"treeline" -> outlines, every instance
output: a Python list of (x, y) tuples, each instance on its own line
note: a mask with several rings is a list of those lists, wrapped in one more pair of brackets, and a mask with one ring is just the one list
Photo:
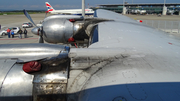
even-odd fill
[[(0, 15), (6, 15), (19, 14), (23, 14), (23, 10), (15, 10), (1, 11), (0, 9)], [(46, 10), (25, 10), (30, 14), (43, 13), (45, 13)]]

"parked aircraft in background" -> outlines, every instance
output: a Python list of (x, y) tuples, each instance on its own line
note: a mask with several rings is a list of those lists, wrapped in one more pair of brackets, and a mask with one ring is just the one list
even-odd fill
[[(54, 15), (45, 19), (41, 27), (36, 27), (33, 32), (39, 34), (43, 37), (47, 38), (48, 42), (55, 41), (60, 42), (65, 45), (53, 44), (44, 44), (40, 43), (32, 44), (26, 44), (0, 45), (0, 101), (70, 101), (162, 101), (179, 101), (180, 97), (180, 41), (178, 38), (138, 22), (125, 16), (109, 11), (99, 9), (95, 13), (93, 18), (83, 18), (73, 15)], [(86, 44), (85, 48), (77, 48), (69, 47), (69, 44), (76, 43), (79, 37), (88, 41), (84, 41), (83, 46)], [(34, 24), (31, 18), (25, 10), (24, 13), (31, 21)]]
[[(52, 14), (65, 14), (72, 15), (70, 14), (75, 15), (82, 15), (82, 9), (74, 9), (60, 10), (56, 10), (47, 2), (45, 2), (46, 6), (48, 10), (46, 11)], [(85, 15), (93, 15), (94, 13), (95, 12), (91, 9), (85, 9)]]

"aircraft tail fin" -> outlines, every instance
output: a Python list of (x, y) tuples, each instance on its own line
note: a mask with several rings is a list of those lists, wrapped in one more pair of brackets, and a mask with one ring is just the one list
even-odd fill
[(47, 9), (48, 9), (47, 12), (54, 11), (55, 9), (47, 2), (45, 2)]

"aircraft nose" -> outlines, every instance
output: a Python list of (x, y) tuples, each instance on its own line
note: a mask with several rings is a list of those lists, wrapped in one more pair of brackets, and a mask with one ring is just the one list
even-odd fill
[(36, 27), (32, 29), (31, 32), (36, 35), (39, 35), (40, 33), (40, 28), (38, 27)]

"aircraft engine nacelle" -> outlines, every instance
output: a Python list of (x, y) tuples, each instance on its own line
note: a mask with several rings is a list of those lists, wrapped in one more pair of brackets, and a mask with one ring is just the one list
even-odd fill
[[(44, 40), (50, 43), (63, 43), (72, 42), (74, 41), (73, 34), (74, 33), (75, 33), (77, 37), (82, 36), (82, 35), (77, 36), (78, 31), (79, 32), (81, 33), (84, 32), (80, 29), (78, 28), (82, 28), (81, 24), (80, 23), (78, 27), (76, 24), (74, 29), (73, 21), (74, 23), (77, 20), (81, 20), (85, 19), (81, 16), (69, 15), (56, 15), (50, 16), (44, 19), (43, 22), (42, 26), (36, 26), (29, 14), (25, 11), (27, 10), (23, 10), (23, 11), (25, 15), (36, 27), (31, 30), (32, 33), (36, 35), (39, 35), (39, 43), (44, 43)], [(80, 39), (82, 39), (81, 37)]]
[[(49, 19), (44, 21), (41, 28), (37, 27), (36, 26), (33, 30), (32, 28), (32, 33), (34, 33), (36, 35), (42, 35), (44, 40), (47, 42), (52, 43), (68, 43), (69, 39), (73, 38), (73, 40), (82, 40), (86, 38), (87, 39), (88, 39), (86, 34), (85, 33), (84, 26), (84, 22), (80, 21), (81, 19), (79, 21), (75, 21), (74, 19), (56, 18), (52, 19)], [(70, 43), (72, 41), (71, 39)]]
[(73, 36), (73, 22), (72, 24), (69, 20), (65, 19), (56, 18), (54, 19), (50, 19), (44, 22), (43, 23), (43, 36), (44, 40), (50, 43), (67, 43), (67, 40), (71, 37)]

